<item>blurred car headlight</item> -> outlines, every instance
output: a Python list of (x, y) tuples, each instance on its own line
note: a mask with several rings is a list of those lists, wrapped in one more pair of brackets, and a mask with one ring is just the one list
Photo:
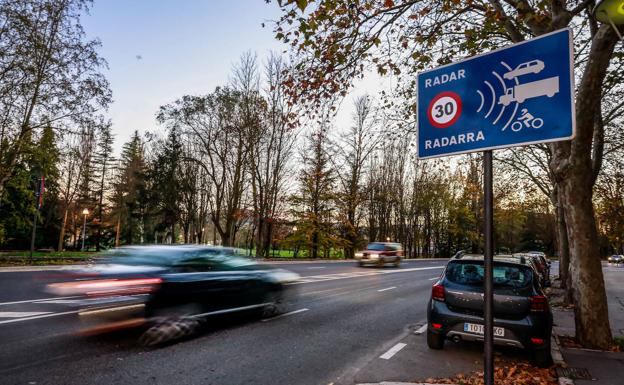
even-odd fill
[(354, 254), (355, 258), (361, 258), (363, 257), (363, 253), (361, 252), (357, 252)]
[(280, 269), (269, 272), (269, 277), (275, 282), (284, 284), (285, 283), (290, 283), (299, 280), (300, 276), (299, 274), (287, 270)]

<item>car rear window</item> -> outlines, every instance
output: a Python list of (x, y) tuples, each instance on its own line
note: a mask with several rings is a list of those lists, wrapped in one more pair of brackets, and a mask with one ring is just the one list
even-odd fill
[[(502, 288), (520, 288), (525, 287), (530, 284), (532, 277), (530, 270), (523, 267), (504, 264), (497, 264), (495, 261), (493, 269), (493, 282), (495, 287)], [(482, 263), (466, 262), (459, 263), (449, 263), (446, 273), (446, 278), (451, 282), (464, 285), (477, 286), (482, 286), (484, 277), (484, 267)]]
[(370, 243), (366, 248), (367, 250), (380, 251), (384, 251), (385, 249), (385, 245), (380, 243)]

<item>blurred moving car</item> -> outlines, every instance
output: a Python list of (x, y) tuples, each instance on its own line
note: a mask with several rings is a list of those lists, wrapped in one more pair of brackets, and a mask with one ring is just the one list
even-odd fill
[(613, 255), (608, 258), (608, 262), (611, 263), (617, 264), (624, 263), (624, 256), (620, 255)]
[[(530, 350), (537, 365), (543, 367), (551, 365), (550, 342), (552, 327), (552, 314), (546, 297), (537, 281), (537, 275), (526, 259), (509, 256), (495, 256), (493, 265), (494, 303), (494, 343), (498, 345), (511, 346)], [(475, 341), (484, 341), (484, 320), (483, 316), (484, 302), (484, 276), (483, 255), (465, 254), (449, 261), (440, 279), (433, 285), (427, 313), (427, 343), (430, 349), (443, 349), (446, 338), (458, 343), (462, 340)]]
[(355, 254), (355, 257), (358, 261), (359, 266), (371, 265), (382, 266), (388, 263), (391, 263), (398, 267), (404, 254), (403, 248), (400, 243), (384, 242), (374, 242), (368, 244), (364, 250)]
[(74, 273), (72, 281), (50, 284), (47, 290), (58, 295), (83, 296), (79, 316), (90, 326), (89, 331), (95, 333), (155, 322), (159, 320), (185, 317), (197, 320), (203, 320), (215, 315), (254, 310), (266, 316), (271, 316), (280, 312), (284, 305), (284, 295), (289, 283), (300, 278), (297, 274), (257, 263), (239, 255), (237, 249), (220, 247), (186, 246), (131, 246), (114, 249), (105, 253), (101, 262), (90, 268)]

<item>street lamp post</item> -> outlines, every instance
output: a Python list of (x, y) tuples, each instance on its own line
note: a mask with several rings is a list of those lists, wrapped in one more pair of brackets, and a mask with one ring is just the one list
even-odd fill
[(86, 229), (86, 219), (89, 214), (89, 210), (86, 208), (82, 210), (83, 218), (83, 223), (82, 242), (82, 246), (81, 250), (84, 251), (85, 247)]

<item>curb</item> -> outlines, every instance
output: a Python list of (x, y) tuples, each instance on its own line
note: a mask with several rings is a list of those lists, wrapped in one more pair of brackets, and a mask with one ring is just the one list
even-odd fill
[[(551, 338), (551, 354), (554, 364), (561, 367), (567, 367), (567, 363), (565, 361), (561, 352), (560, 342), (558, 336), (554, 333)], [(566, 377), (558, 377), (558, 385), (575, 385), (573, 379)]]

